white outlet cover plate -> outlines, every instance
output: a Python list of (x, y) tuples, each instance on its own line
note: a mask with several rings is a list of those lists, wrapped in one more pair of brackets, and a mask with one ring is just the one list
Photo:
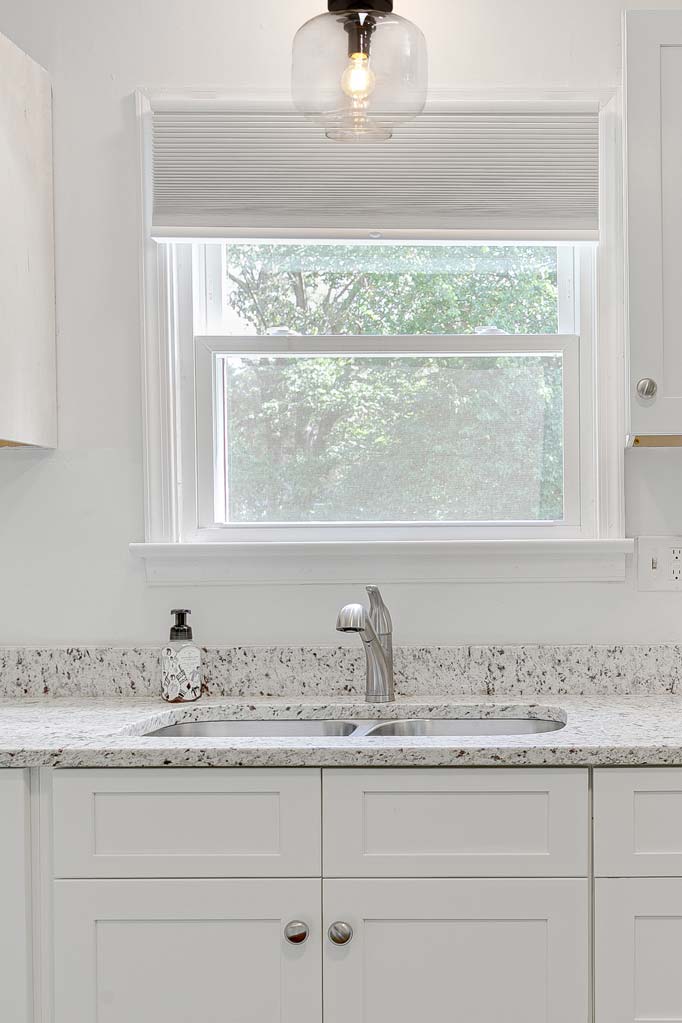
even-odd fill
[(639, 537), (637, 543), (637, 567), (638, 589), (642, 591), (659, 591), (682, 592), (682, 536), (659, 536), (657, 537)]

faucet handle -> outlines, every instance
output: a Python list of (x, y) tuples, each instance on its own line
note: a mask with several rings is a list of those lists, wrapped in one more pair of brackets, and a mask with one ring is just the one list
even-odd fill
[(369, 597), (370, 605), (370, 618), (378, 636), (387, 636), (392, 634), (392, 621), (390, 613), (384, 601), (378, 586), (369, 584), (366, 588)]

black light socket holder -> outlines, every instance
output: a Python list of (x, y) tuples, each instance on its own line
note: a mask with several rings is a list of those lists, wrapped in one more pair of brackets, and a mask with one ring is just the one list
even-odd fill
[(356, 13), (351, 13), (344, 24), (344, 29), (348, 36), (348, 55), (351, 57), (356, 54), (364, 54), (369, 56), (370, 52), (371, 38), (377, 26), (376, 20), (370, 15), (362, 21)]
[(330, 13), (341, 13), (350, 11), (372, 13), (393, 13), (393, 0), (363, 0), (363, 3), (358, 0), (328, 0), (328, 9)]

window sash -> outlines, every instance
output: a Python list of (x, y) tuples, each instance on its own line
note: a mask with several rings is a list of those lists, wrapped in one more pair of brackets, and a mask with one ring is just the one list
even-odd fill
[[(224, 335), (225, 329), (224, 316), (226, 273), (226, 241), (207, 240), (203, 243), (192, 245), (177, 243), (171, 247), (179, 252), (192, 252), (193, 307), (194, 335)], [(585, 269), (594, 275), (594, 255), (597, 250), (593, 242), (579, 244), (554, 241), (549, 243), (557, 248), (558, 334), (577, 334), (579, 330), (579, 310), (580, 276)], [(456, 243), (458, 247), (478, 247), (486, 242), (480, 239), (472, 240), (461, 240)], [(529, 244), (525, 242), (500, 240), (488, 244), (508, 247)], [(305, 238), (291, 239), (292, 244), (306, 244)]]
[[(165, 364), (165, 394), (168, 479), (166, 511), (172, 535), (181, 543), (294, 543), (427, 540), (586, 539), (596, 536), (599, 518), (597, 460), (598, 443), (595, 406), (596, 356), (594, 347), (597, 249), (592, 245), (564, 246), (559, 259), (559, 330), (567, 333), (545, 336), (499, 335), (463, 335), (455, 339), (459, 346), (455, 351), (564, 352), (564, 396), (565, 518), (562, 522), (500, 523), (366, 525), (354, 523), (342, 527), (334, 524), (276, 525), (215, 525), (213, 478), (215, 462), (212, 416), (217, 403), (211, 373), (205, 373), (207, 362), (198, 358), (198, 342), (216, 354), (231, 352), (240, 343), (253, 352), (257, 343), (278, 353), (292, 351), (291, 346), (318, 346), (324, 339), (313, 337), (227, 337), (218, 333), (222, 324), (222, 245), (211, 241), (199, 244), (169, 243), (157, 247), (162, 345), (159, 354)], [(385, 347), (420, 354), (454, 342), (453, 338), (432, 335), (415, 337), (363, 336), (352, 341), (376, 352)], [(352, 340), (345, 336), (326, 339), (330, 351), (346, 345)]]
[[(582, 531), (580, 433), (580, 338), (575, 335), (460, 335), (456, 336), (264, 337), (199, 336), (194, 339), (193, 354), (196, 399), (193, 418), (196, 424), (195, 468), (197, 481), (195, 506), (188, 508), (183, 539), (230, 542), (369, 540), (488, 538), (504, 536), (580, 536)], [(450, 355), (561, 354), (563, 359), (564, 415), (564, 518), (559, 522), (382, 522), (274, 523), (234, 524), (221, 521), (226, 515), (219, 496), (225, 493), (225, 425), (222, 419), (223, 409), (221, 364), (223, 356), (256, 353), (267, 355)]]

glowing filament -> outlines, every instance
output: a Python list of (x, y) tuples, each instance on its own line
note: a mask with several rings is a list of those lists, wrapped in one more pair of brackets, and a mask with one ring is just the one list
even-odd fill
[(362, 53), (355, 53), (351, 55), (350, 62), (341, 79), (341, 86), (344, 93), (351, 99), (355, 101), (363, 101), (369, 98), (376, 86), (376, 78), (369, 65), (369, 55)]

